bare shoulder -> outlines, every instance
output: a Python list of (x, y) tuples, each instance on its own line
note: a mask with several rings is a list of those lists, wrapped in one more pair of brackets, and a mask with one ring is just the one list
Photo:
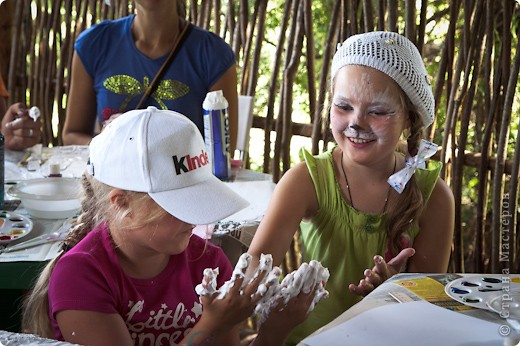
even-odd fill
[(449, 261), (454, 228), (454, 199), (451, 190), (448, 186), (442, 179), (438, 179), (420, 219), (420, 231), (414, 241), (415, 255), (409, 260), (408, 270), (411, 272), (427, 272), (431, 273), (446, 272)]
[(444, 229), (451, 230), (454, 223), (454, 199), (452, 191), (445, 181), (439, 178), (431, 194), (421, 218), (421, 230), (427, 225), (442, 225)]
[(308, 169), (307, 165), (303, 162), (299, 162), (285, 173), (280, 181), (280, 182), (285, 181), (287, 180), (292, 182), (297, 181), (295, 182), (301, 181), (299, 182), (307, 183), (305, 182), (312, 184), (311, 178)]
[(308, 194), (315, 195), (314, 185), (311, 178), (308, 168), (304, 162), (300, 162), (287, 171), (283, 176), (277, 185), (284, 189), (291, 189), (294, 193), (299, 194)]
[(317, 210), (317, 204), (316, 191), (306, 164), (304, 162), (300, 162), (286, 172), (278, 183), (275, 190), (275, 195), (273, 201), (277, 203), (276, 201), (281, 202), (285, 205), (299, 210), (303, 217), (309, 217)]
[(438, 178), (435, 186), (432, 192), (428, 202), (428, 206), (431, 204), (442, 204), (446, 203), (448, 207), (454, 205), (454, 199), (452, 191), (450, 187), (446, 183), (442, 178)]

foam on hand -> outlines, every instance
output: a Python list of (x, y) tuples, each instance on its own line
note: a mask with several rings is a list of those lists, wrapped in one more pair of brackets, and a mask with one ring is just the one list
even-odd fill
[(200, 296), (203, 295), (211, 295), (217, 291), (217, 282), (216, 280), (219, 273), (219, 268), (212, 269), (207, 267), (203, 272), (203, 276), (202, 283), (197, 285), (195, 288), (196, 293)]
[(29, 117), (33, 119), (33, 121), (36, 121), (41, 114), (39, 108), (35, 106), (34, 106), (30, 108), (28, 114), (29, 112)]
[(278, 300), (283, 300), (284, 305), (287, 305), (289, 301), (297, 296), (302, 292), (306, 294), (310, 292), (316, 287), (313, 300), (309, 308), (307, 313), (310, 313), (314, 308), (317, 303), (328, 296), (328, 291), (325, 290), (325, 284), (328, 280), (330, 276), (328, 269), (323, 267), (319, 261), (312, 260), (308, 263), (302, 263), (298, 269), (286, 275), (277, 289), (277, 291), (270, 300), (264, 303), (261, 309), (260, 324), (264, 322), (268, 317), (270, 312)]
[[(246, 271), (250, 264), (253, 257), (247, 253), (243, 253), (239, 258), (232, 274), (231, 279), (225, 282), (218, 291), (219, 291), (218, 299), (224, 299), (228, 292), (234, 286), (236, 278), (244, 278)], [(242, 290), (240, 293), (242, 294)]]
[[(259, 263), (252, 278), (249, 282), (241, 284), (245, 286), (249, 284), (262, 273), (268, 272), (263, 278), (257, 289), (256, 293), (262, 297), (257, 303), (254, 313), (260, 315), (260, 324), (267, 319), (271, 310), (281, 301), (285, 306), (292, 299), (297, 296), (302, 292), (307, 294), (316, 288), (313, 300), (308, 310), (308, 313), (312, 311), (317, 303), (328, 296), (328, 291), (325, 290), (325, 284), (328, 280), (330, 276), (328, 269), (323, 267), (319, 261), (312, 260), (308, 263), (304, 263), (296, 270), (289, 274), (280, 282), (282, 271), (279, 267), (272, 267), (273, 262), (272, 255), (268, 254), (261, 254)], [(247, 253), (243, 253), (240, 257), (233, 272), (231, 279), (227, 281), (217, 290), (216, 285), (216, 278), (218, 275), (218, 269), (205, 269), (203, 281), (196, 287), (196, 291), (199, 296), (212, 295), (218, 291), (217, 299), (224, 299), (237, 278), (244, 278), (248, 267), (251, 264), (252, 256)]]

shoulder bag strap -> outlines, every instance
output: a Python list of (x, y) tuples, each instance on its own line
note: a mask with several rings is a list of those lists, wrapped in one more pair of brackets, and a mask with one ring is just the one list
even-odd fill
[(159, 81), (162, 77), (178, 52), (178, 48), (180, 48), (191, 30), (192, 26), (191, 22), (186, 22), (179, 35), (177, 40), (174, 45), (167, 58), (156, 74), (154, 78), (143, 95), (142, 96), (135, 109), (139, 109), (143, 105), (146, 100), (155, 90)]

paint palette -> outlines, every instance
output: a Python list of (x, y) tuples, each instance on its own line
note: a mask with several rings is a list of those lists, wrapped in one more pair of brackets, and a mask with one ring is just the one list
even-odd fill
[(6, 211), (0, 211), (0, 244), (7, 244), (11, 242), (19, 239), (25, 236), (30, 233), (33, 228), (33, 222), (28, 218), (24, 216)]
[(511, 313), (520, 311), (520, 281), (516, 275), (514, 279), (511, 275), (493, 274), (470, 274), (450, 282), (445, 287), (446, 294), (455, 300), (461, 303), (469, 306), (493, 311), (499, 314), (503, 317), (503, 309), (507, 309)]

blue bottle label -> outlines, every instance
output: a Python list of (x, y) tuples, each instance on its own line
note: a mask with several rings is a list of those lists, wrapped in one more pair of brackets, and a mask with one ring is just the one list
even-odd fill
[(223, 181), (229, 177), (230, 165), (230, 145), (228, 119), (226, 109), (217, 109), (215, 110), (204, 110), (204, 133), (206, 148), (213, 170), (213, 174)]

